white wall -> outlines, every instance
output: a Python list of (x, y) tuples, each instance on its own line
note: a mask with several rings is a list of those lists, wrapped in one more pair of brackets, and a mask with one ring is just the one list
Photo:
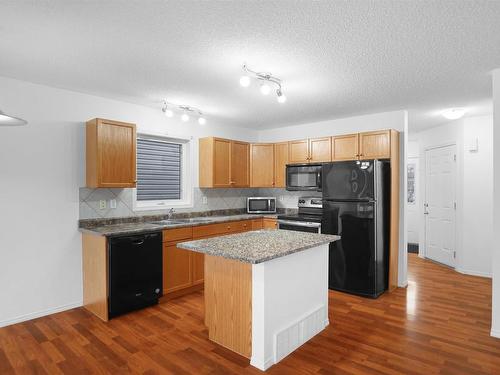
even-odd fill
[(354, 133), (375, 130), (392, 128), (401, 132), (400, 147), (401, 156), (400, 169), (400, 233), (399, 237), (400, 241), (399, 247), (400, 251), (399, 258), (399, 276), (398, 285), (402, 287), (407, 286), (407, 254), (406, 203), (406, 180), (408, 121), (408, 116), (406, 111), (394, 111), (389, 112), (332, 120), (304, 124), (274, 129), (268, 129), (259, 132), (259, 141), (264, 142), (275, 142), (289, 140)]
[[(495, 145), (493, 149), (493, 169), (494, 183), (493, 208), (494, 212), (493, 233), (500, 233), (500, 69), (493, 71), (493, 105), (494, 119), (493, 144)], [(500, 338), (500, 249), (497, 241), (492, 242), (493, 259), (492, 270), (492, 324), (491, 335)]]
[[(192, 122), (187, 124), (164, 118), (160, 110), (102, 98), (0, 77), (0, 104), (3, 111), (29, 120), (29, 125), (24, 127), (0, 127), (0, 302), (0, 326), (80, 305), (82, 301), (81, 248), (81, 237), (77, 229), (79, 210), (78, 188), (84, 185), (84, 122), (96, 116), (136, 123), (139, 131), (145, 131), (184, 136), (201, 136), (214, 135), (251, 141), (257, 140), (258, 134), (254, 130), (219, 126), (208, 123), (203, 128)], [(192, 143), (195, 151), (193, 171), (197, 171), (197, 140)], [(192, 173), (196, 186), (198, 173)]]
[[(491, 172), (492, 168), (492, 116), (480, 116), (467, 118), (448, 122), (436, 127), (414, 134), (412, 138), (418, 139), (420, 151), (420, 181), (418, 186), (421, 193), (421, 197), (419, 209), (419, 251), (421, 256), (425, 256), (425, 216), (423, 212), (423, 205), (425, 201), (425, 150), (431, 148), (452, 144), (456, 145), (457, 154), (456, 175), (456, 200), (457, 204), (456, 217), (456, 270), (464, 273), (481, 276), (491, 276), (491, 251), (492, 209), (491, 204), (493, 192), (492, 188), (493, 184)], [(478, 142), (478, 150), (474, 152), (469, 151), (470, 146), (476, 138)]]

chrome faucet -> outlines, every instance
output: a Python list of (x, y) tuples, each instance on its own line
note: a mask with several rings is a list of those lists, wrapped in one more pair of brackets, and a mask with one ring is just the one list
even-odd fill
[(167, 213), (167, 220), (170, 220), (171, 219), (174, 212), (174, 209), (172, 208), (170, 208)]

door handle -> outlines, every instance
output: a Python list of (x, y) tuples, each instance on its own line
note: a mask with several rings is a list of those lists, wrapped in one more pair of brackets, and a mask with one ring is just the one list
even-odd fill
[(133, 242), (133, 245), (142, 245), (144, 242), (144, 240), (137, 240)]

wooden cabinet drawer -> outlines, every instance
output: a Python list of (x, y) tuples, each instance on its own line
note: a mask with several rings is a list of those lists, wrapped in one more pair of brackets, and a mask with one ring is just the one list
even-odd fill
[(232, 224), (230, 226), (229, 232), (233, 233), (235, 232), (239, 232), (248, 231), (252, 229), (251, 220), (243, 220), (245, 221), (240, 221), (228, 223), (228, 224)]
[(199, 238), (212, 236), (220, 234), (224, 234), (229, 232), (228, 227), (231, 223), (219, 223), (217, 224), (213, 224), (207, 225), (197, 226), (193, 228), (193, 238)]
[(277, 229), (278, 227), (277, 219), (273, 218), (264, 218), (263, 221), (263, 228), (266, 229)]
[(181, 240), (192, 239), (193, 229), (192, 227), (184, 227), (182, 228), (169, 229), (163, 230), (163, 242), (173, 242)]
[(263, 218), (259, 218), (261, 219), (257, 219), (251, 220), (251, 222), (252, 230), (256, 230), (263, 229)]

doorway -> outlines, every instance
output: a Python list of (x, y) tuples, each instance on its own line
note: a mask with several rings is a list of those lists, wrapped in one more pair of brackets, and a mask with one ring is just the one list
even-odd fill
[(424, 209), (425, 231), (425, 257), (451, 267), (455, 267), (456, 249), (456, 144), (429, 149), (425, 151), (425, 196)]

